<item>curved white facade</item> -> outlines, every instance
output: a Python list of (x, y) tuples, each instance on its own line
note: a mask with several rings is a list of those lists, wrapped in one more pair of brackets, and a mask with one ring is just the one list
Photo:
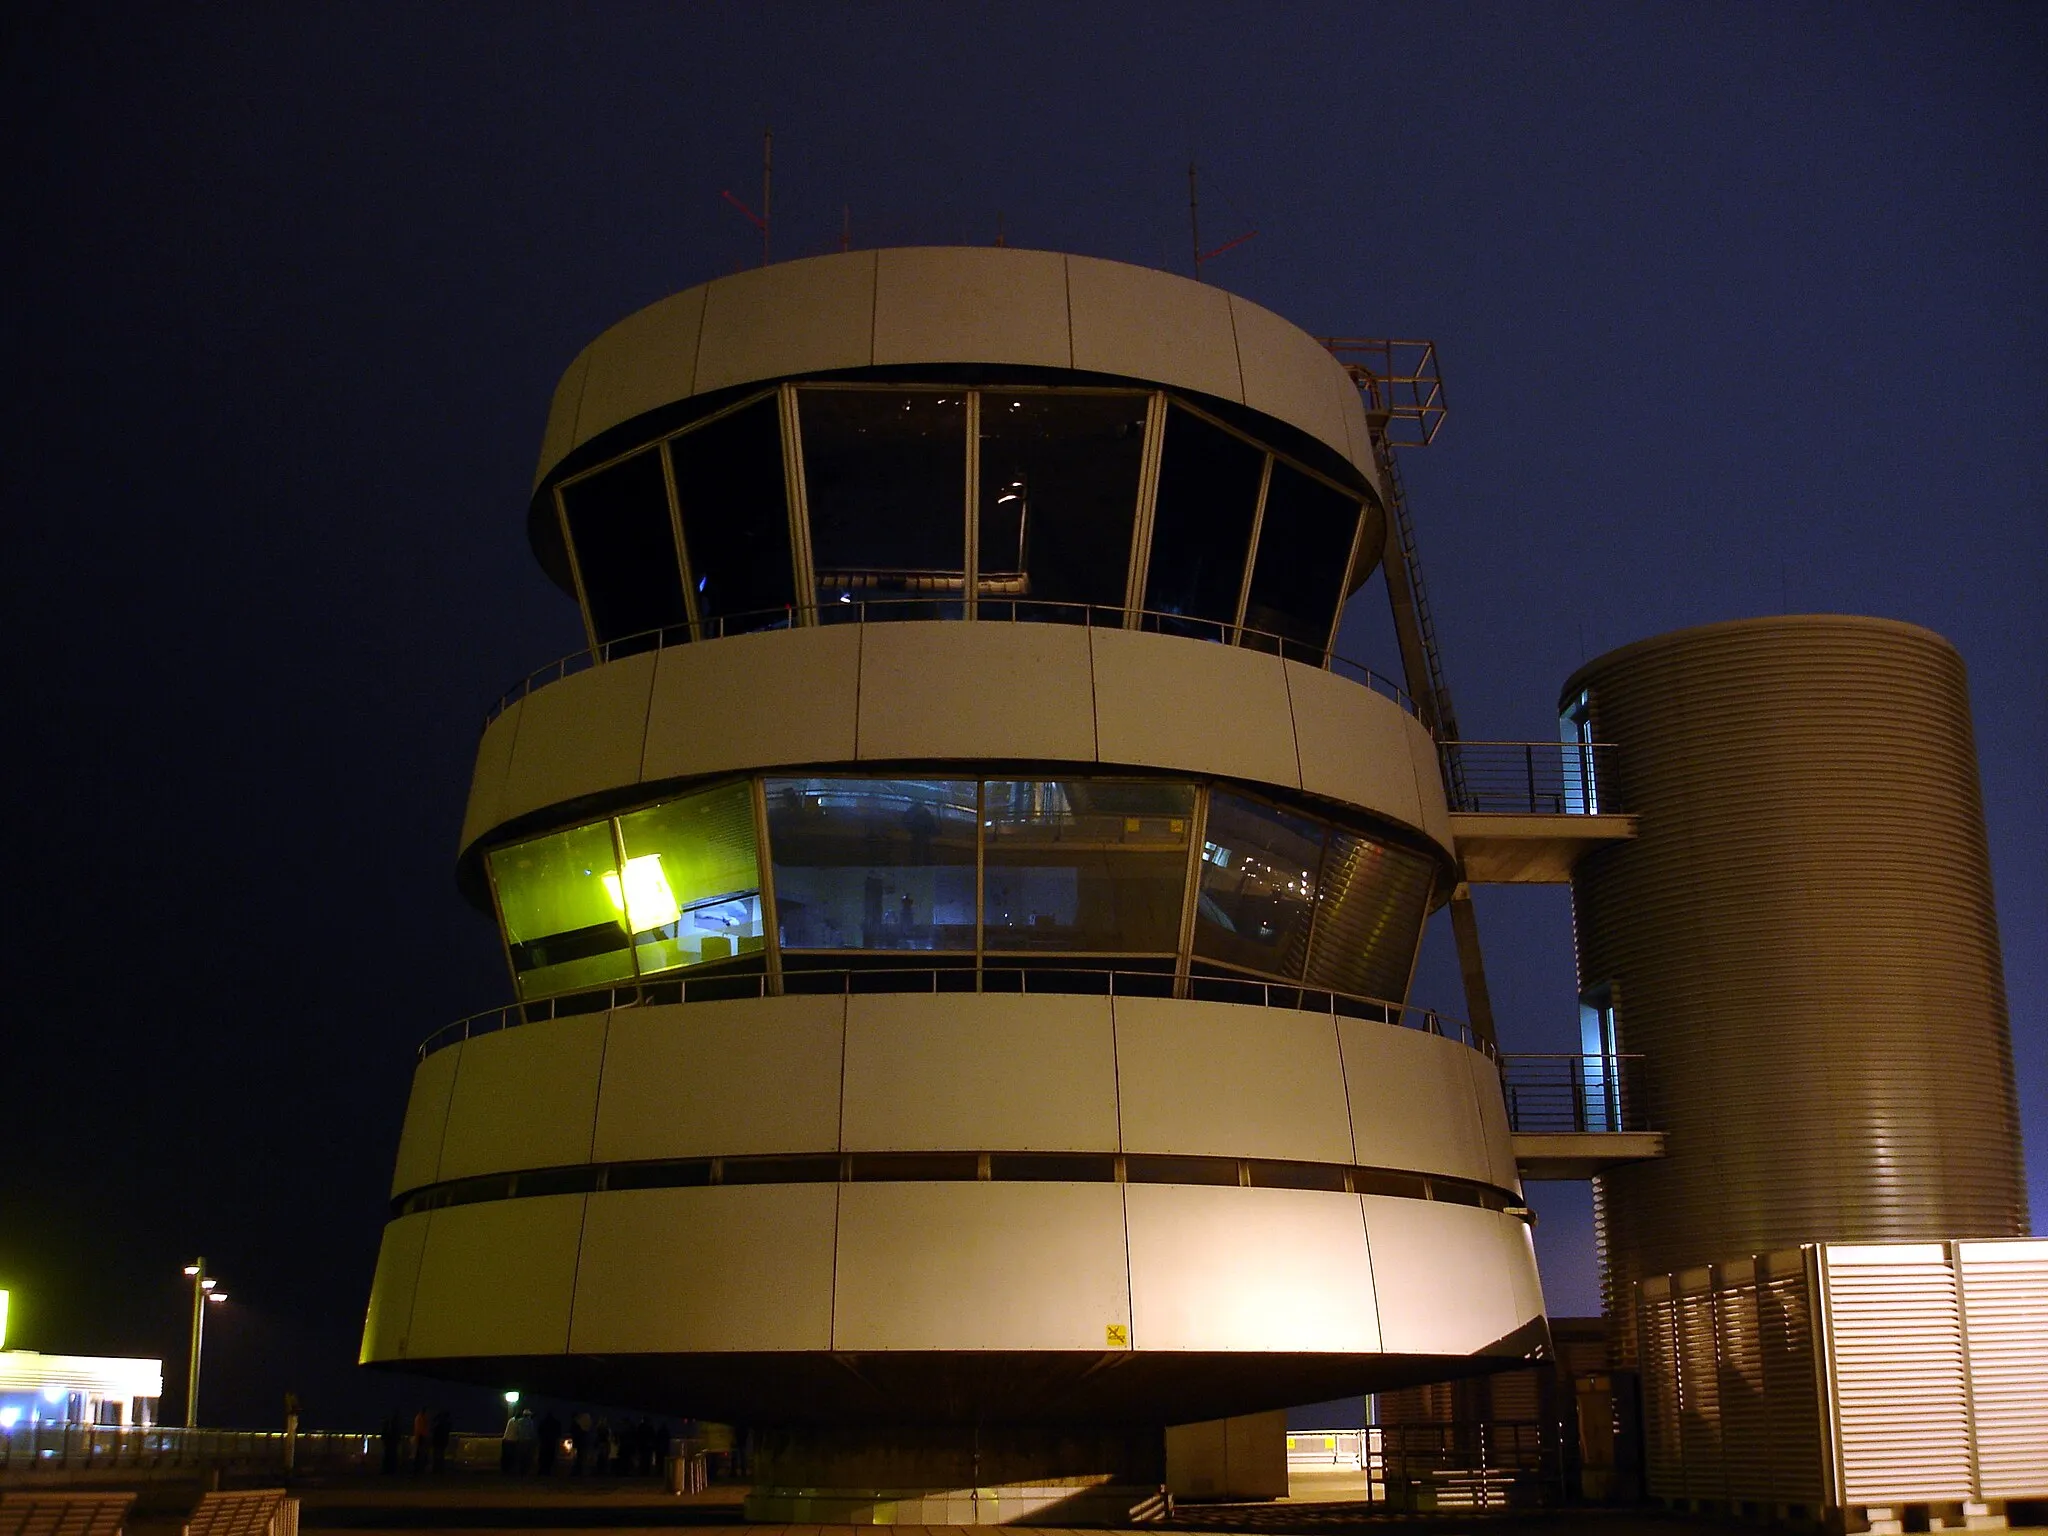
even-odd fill
[[(1435, 743), (1398, 694), (1332, 654), (1343, 600), (1377, 561), (1384, 533), (1363, 409), (1343, 370), (1310, 336), (1224, 292), (1114, 263), (1013, 249), (861, 252), (743, 273), (667, 299), (606, 332), (574, 363), (555, 397), (531, 514), (537, 552), (584, 607), (590, 664), (521, 688), (485, 729), (459, 845), (464, 888), (499, 921), (519, 997), (503, 1028), (429, 1049), (415, 1074), (364, 1341), (364, 1361), (778, 1427), (1009, 1426), (1015, 1465), (1033, 1474), (1145, 1476), (1144, 1454), (1076, 1447), (1060, 1426), (1155, 1427), (1484, 1370), (1544, 1345), (1543, 1307), (1493, 1059), (1405, 1005), (1420, 928), (1456, 869)], [(852, 1440), (780, 1461), (790, 1483), (832, 1483)]]

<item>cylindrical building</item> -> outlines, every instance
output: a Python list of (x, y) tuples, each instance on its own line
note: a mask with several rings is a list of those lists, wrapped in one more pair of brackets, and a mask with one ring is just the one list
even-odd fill
[[(528, 525), (541, 564), (582, 606), (591, 649), (521, 687), (484, 730), (457, 866), (465, 890), (499, 921), (519, 1005), (431, 1040), (415, 1076), (364, 1342), (366, 1362), (769, 1426), (762, 1513), (870, 1518), (884, 1493), (1011, 1484), (1010, 1495), (935, 1518), (1012, 1518), (1100, 1478), (1156, 1481), (1157, 1427), (1489, 1368), (1542, 1345), (1542, 1307), (1495, 1065), (1486, 1051), (1404, 1006), (1424, 915), (1448, 890), (1454, 854), (1434, 743), (1398, 693), (1330, 654), (1344, 598), (1375, 568), (1386, 526), (1360, 397), (1328, 352), (1282, 319), (1217, 289), (1115, 263), (1012, 249), (853, 252), (741, 273), (668, 298), (604, 333), (567, 371), (550, 415)], [(844, 1489), (839, 1502), (776, 1503), (774, 1486)]]
[(1716, 624), (1648, 639), (1593, 660), (1567, 681), (1560, 707), (1574, 730), (1614, 745), (1617, 788), (1639, 820), (1639, 836), (1586, 855), (1572, 878), (1578, 958), (1590, 1049), (1641, 1053), (1649, 1121), (1666, 1131), (1666, 1157), (1613, 1170), (1595, 1181), (1608, 1301), (1623, 1356), (1633, 1349), (1628, 1287), (1640, 1277), (1813, 1241), (1870, 1242), (2020, 1235), (2027, 1224), (2005, 997), (1964, 667), (1947, 641), (1913, 625), (1858, 616), (1788, 616)]

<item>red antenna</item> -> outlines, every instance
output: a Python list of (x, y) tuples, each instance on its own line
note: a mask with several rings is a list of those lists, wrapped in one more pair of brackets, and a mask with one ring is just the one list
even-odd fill
[(1204, 264), (1247, 242), (1260, 232), (1255, 227), (1207, 251), (1202, 249), (1199, 227), (1199, 216), (1196, 163), (1191, 159), (1188, 169), (1192, 252), (1195, 280), (1202, 281), (1202, 268)]
[(771, 259), (770, 227), (772, 187), (772, 126), (764, 130), (762, 208), (759, 216), (728, 190), (721, 190), (720, 196), (760, 231), (762, 239), (762, 265), (768, 265)]

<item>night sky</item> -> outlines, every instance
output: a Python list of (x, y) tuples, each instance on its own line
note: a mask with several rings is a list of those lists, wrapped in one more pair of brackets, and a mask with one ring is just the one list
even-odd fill
[[(761, 127), (775, 127), (777, 255), (836, 249), (846, 208), (855, 245), (1010, 241), (1186, 270), (1188, 157), (1203, 163), (1205, 244), (1258, 229), (1208, 275), (1315, 331), (1437, 340), (1453, 413), (1437, 443), (1405, 463), (1459, 718), (1469, 737), (1552, 737), (1558, 685), (1584, 657), (1683, 624), (1792, 610), (1886, 614), (1949, 636), (1970, 665), (2036, 1215), (2048, 1211), (2048, 531), (2048, 11), (2038, 6), (1698, 6), (348, 6), (23, 6), (4, 25), (4, 437), (8, 762), (0, 1269), (21, 1347), (167, 1357), (167, 1405), (182, 1398), (183, 1263), (203, 1251), (232, 1292), (209, 1331), (207, 1418), (270, 1425), (293, 1387), (316, 1424), (363, 1426), (424, 1389), (352, 1365), (416, 1041), (509, 990), (493, 928), (456, 895), (451, 863), (478, 727), (502, 687), (582, 642), (575, 614), (527, 553), (522, 511), (552, 385), (589, 337), (648, 301), (759, 259), (759, 239), (718, 193), (756, 199)], [(1568, 894), (1548, 887), (1479, 896), (1497, 1010), (1509, 1049), (1577, 1049)], [(1586, 1189), (1538, 1190), (1551, 1310), (1597, 1310)], [(1397, 674), (1378, 580), (1348, 620), (1348, 642)], [(1447, 932), (1432, 932), (1419, 998), (1462, 1012)], [(482, 1396), (430, 1390), (482, 1426)]]

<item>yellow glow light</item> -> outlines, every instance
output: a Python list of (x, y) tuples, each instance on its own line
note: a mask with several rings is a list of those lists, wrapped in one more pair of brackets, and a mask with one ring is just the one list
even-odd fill
[(601, 878), (614, 909), (625, 914), (632, 932), (642, 932), (667, 926), (679, 919), (680, 909), (662, 866), (659, 853), (628, 858), (622, 875), (608, 872)]
[(4, 1348), (7, 1328), (9, 1293), (6, 1289), (0, 1289), (0, 1348)]

